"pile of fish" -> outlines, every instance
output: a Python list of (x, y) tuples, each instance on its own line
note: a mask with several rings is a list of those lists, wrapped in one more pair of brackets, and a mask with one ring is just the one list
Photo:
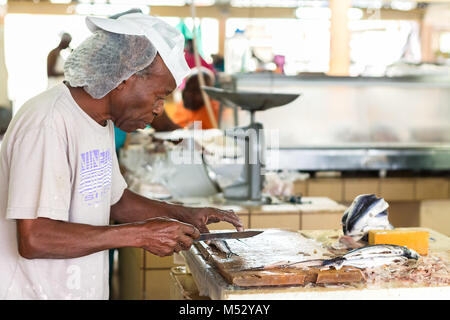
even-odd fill
[(382, 198), (378, 198), (373, 194), (364, 194), (356, 197), (350, 206), (345, 212), (342, 219), (343, 232), (345, 236), (349, 236), (356, 241), (362, 240), (367, 242), (368, 232), (370, 230), (376, 229), (381, 230), (386, 230), (393, 229), (393, 227), (388, 220), (388, 203)]

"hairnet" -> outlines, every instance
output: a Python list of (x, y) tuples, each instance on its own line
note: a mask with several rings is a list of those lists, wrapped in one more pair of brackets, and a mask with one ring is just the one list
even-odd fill
[(181, 32), (164, 21), (158, 18), (141, 13), (133, 13), (125, 12), (111, 18), (91, 17), (86, 17), (86, 23), (89, 29), (93, 32), (97, 30), (102, 30), (119, 34), (139, 35), (144, 36), (153, 44), (167, 67), (171, 73), (178, 87), (181, 84), (185, 76), (190, 72), (184, 54), (184, 46), (185, 40)]
[(156, 49), (152, 44), (145, 36), (121, 34), (113, 33), (102, 30), (97, 30), (74, 50), (65, 62), (64, 69), (65, 80), (73, 87), (83, 87), (87, 93), (96, 99), (102, 98), (119, 85), (122, 81), (127, 79), (137, 72), (142, 70), (151, 64), (157, 53)]

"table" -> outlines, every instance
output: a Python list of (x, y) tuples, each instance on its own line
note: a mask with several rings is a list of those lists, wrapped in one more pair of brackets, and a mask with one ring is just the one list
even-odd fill
[[(262, 299), (267, 300), (290, 299), (294, 300), (331, 299), (422, 299), (450, 299), (450, 286), (425, 286), (407, 287), (403, 284), (393, 282), (389, 284), (389, 287), (383, 287), (375, 288), (362, 284), (354, 288), (343, 288), (339, 286), (317, 287), (310, 287), (296, 286), (286, 287), (246, 288), (239, 287), (228, 284), (215, 268), (206, 261), (200, 253), (198, 249), (193, 246), (189, 251), (182, 252), (186, 263), (194, 279), (199, 291), (199, 295), (211, 297), (211, 299), (222, 300), (246, 299), (257, 300)], [(450, 238), (433, 230), (424, 228), (430, 233), (430, 253), (436, 253), (443, 257), (448, 261), (450, 260)], [(301, 230), (300, 232), (320, 241), (328, 237), (338, 236), (343, 231), (337, 230)]]

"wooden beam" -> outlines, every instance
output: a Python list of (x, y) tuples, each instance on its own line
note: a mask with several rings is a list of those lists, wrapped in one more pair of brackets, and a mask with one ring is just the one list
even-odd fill
[[(243, 18), (295, 18), (295, 12), (296, 8), (274, 8), (262, 7), (246, 8), (222, 6), (201, 6), (196, 9), (197, 17), (208, 17), (220, 19), (228, 17)], [(15, 1), (8, 3), (8, 13), (50, 14), (71, 14), (75, 13), (75, 4), (53, 4), (49, 2), (40, 2), (36, 3), (27, 1)], [(190, 6), (151, 6), (150, 11), (152, 15), (160, 16), (179, 17), (191, 17)]]
[[(271, 8), (265, 7), (243, 8), (237, 7), (215, 6), (206, 6), (202, 7), (197, 7), (196, 12), (197, 17), (208, 17), (220, 19), (229, 17), (236, 18), (295, 18), (295, 12), (296, 8)], [(189, 6), (176, 7), (160, 6), (153, 6), (151, 9), (151, 15), (184, 17), (190, 17), (190, 11)]]
[(53, 4), (49, 2), (39, 2), (17, 1), (11, 2), (9, 0), (7, 8), (7, 13), (18, 14), (45, 14), (66, 15), (75, 13), (75, 5), (71, 4)]
[(226, 17), (219, 19), (219, 36), (218, 34), (219, 47), (218, 54), (224, 57), (225, 53), (225, 49), (226, 31)]
[[(296, 18), (295, 13), (296, 8), (283, 8), (261, 7), (246, 8), (225, 6), (226, 5), (216, 5), (212, 6), (197, 7), (197, 17), (207, 17), (219, 19), (234, 18)], [(46, 14), (57, 14), (62, 15), (75, 13), (75, 8), (76, 4), (53, 4), (47, 1), (34, 2), (32, 1), (10, 1), (8, 3), (8, 13)], [(379, 10), (364, 10), (364, 15), (363, 19), (374, 18), (374, 11), (379, 15), (380, 19), (395, 20), (418, 20), (422, 18), (425, 11), (424, 9), (416, 9), (408, 11), (402, 11), (383, 8)], [(190, 11), (189, 6), (183, 6), (179, 7), (173, 6), (151, 6), (151, 14), (161, 16), (190, 17)]]
[(422, 61), (425, 62), (434, 62), (435, 58), (435, 57), (432, 46), (433, 30), (432, 26), (428, 25), (423, 22), (421, 26), (421, 49)]
[(348, 25), (348, 10), (350, 7), (350, 0), (330, 0), (331, 17), (330, 38), (330, 62), (329, 75), (340, 76), (345, 76), (349, 75), (350, 59), (350, 49), (349, 45), (350, 37), (350, 33)]
[(362, 18), (363, 20), (370, 19), (379, 20), (377, 19), (384, 20), (422, 20), (426, 10), (421, 8), (422, 9), (415, 9), (407, 11), (403, 11), (390, 9), (384, 9), (379, 10), (371, 9), (364, 9), (363, 12), (364, 13)]

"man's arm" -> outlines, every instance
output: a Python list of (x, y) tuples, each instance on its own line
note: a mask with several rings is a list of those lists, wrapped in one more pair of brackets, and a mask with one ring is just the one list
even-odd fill
[(199, 231), (191, 225), (168, 219), (157, 218), (138, 223), (110, 226), (99, 226), (59, 221), (46, 218), (39, 218), (35, 219), (17, 219), (18, 249), (21, 256), (28, 259), (64, 259), (80, 257), (112, 248), (131, 247), (139, 247), (159, 256), (166, 256), (182, 250), (187, 250), (192, 244), (194, 239), (199, 237)]
[(191, 208), (181, 206), (181, 205), (170, 204), (162, 201), (153, 200), (139, 195), (128, 189), (125, 189), (121, 198), (115, 205), (111, 206), (110, 217), (115, 221), (121, 223), (130, 223), (142, 221), (153, 218), (162, 217), (179, 220), (185, 211), (189, 211)]
[(111, 218), (120, 223), (127, 223), (146, 220), (146, 219), (158, 217), (165, 217), (178, 220), (187, 223), (192, 224), (202, 232), (208, 232), (207, 224), (222, 221), (228, 222), (235, 226), (238, 230), (243, 230), (243, 226), (241, 220), (234, 212), (212, 208), (192, 208), (149, 199), (141, 196), (127, 189), (125, 189), (121, 199), (116, 204), (111, 207)]

